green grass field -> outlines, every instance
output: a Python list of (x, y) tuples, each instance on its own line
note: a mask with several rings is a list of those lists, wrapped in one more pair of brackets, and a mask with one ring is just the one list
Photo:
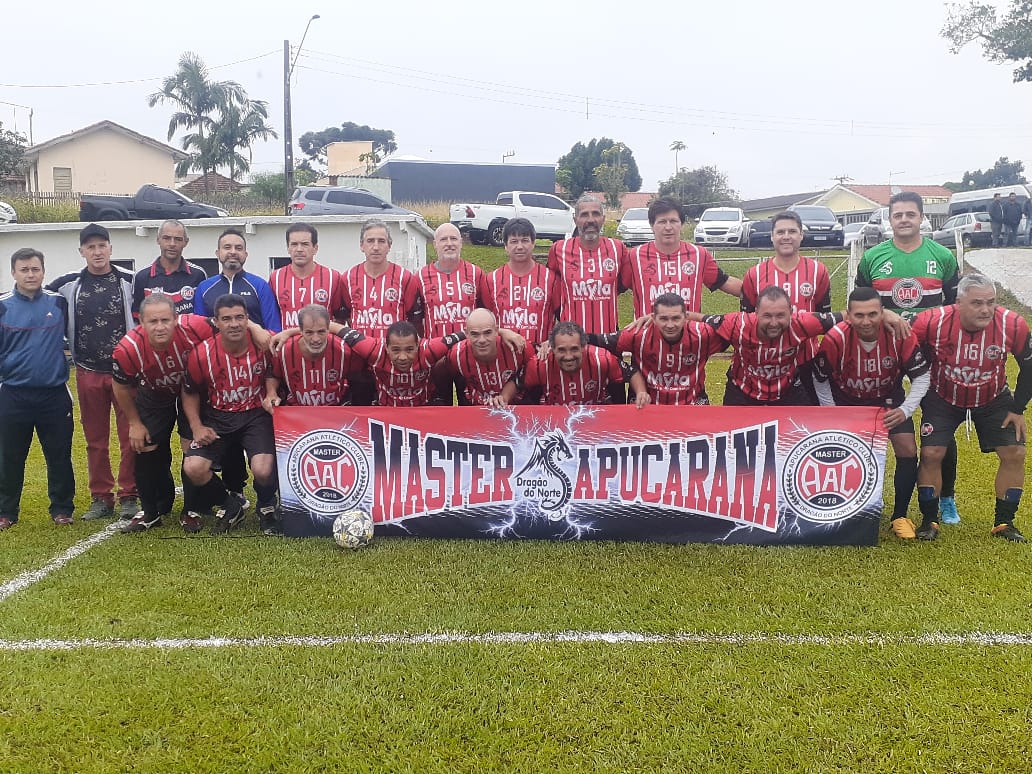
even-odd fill
[[(1032, 703), (1032, 597), (1026, 585), (1032, 548), (990, 539), (994, 462), (961, 434), (960, 523), (932, 544), (897, 542), (884, 527), (881, 546), (870, 548), (763, 548), (597, 542), (573, 543), (377, 539), (367, 550), (345, 553), (324, 539), (292, 540), (262, 537), (253, 520), (227, 537), (185, 536), (174, 523), (139, 536), (109, 534), (97, 521), (59, 530), (47, 520), (42, 458), (34, 446), (20, 524), (0, 536), (0, 772), (628, 771), (723, 772), (1014, 772), (1030, 770), (1029, 714)], [(491, 268), (503, 260), (502, 250), (465, 247), (466, 257)], [(844, 305), (845, 271), (831, 259), (836, 309)], [(717, 360), (709, 371), (710, 396), (722, 395), (724, 363)], [(706, 311), (730, 311), (735, 301), (718, 293), (705, 296)], [(85, 453), (77, 433), (80, 507), (85, 507)], [(99, 541), (64, 563), (62, 553), (93, 535)], [(42, 578), (17, 590), (10, 581), (33, 571)], [(727, 270), (740, 275), (749, 262), (725, 262)]]

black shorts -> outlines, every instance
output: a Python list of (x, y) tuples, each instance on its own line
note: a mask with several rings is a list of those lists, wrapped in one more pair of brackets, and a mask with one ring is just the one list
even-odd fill
[(781, 398), (775, 401), (761, 401), (747, 394), (729, 379), (725, 388), (723, 406), (807, 406), (812, 405), (806, 392), (798, 381), (794, 381), (788, 390), (784, 392)]
[(204, 424), (219, 434), (219, 439), (208, 446), (196, 446), (192, 443), (183, 456), (198, 456), (216, 462), (221, 460), (227, 447), (235, 440), (242, 447), (249, 460), (259, 454), (272, 454), (276, 452), (272, 418), (268, 412), (260, 407), (240, 412), (225, 412), (207, 408), (204, 414)]
[[(1008, 413), (1014, 411), (1014, 402), (1010, 389), (1004, 388), (1000, 395), (984, 406), (969, 409), (978, 436), (980, 448), (983, 453), (990, 453), (1003, 446), (1025, 445), (1023, 441), (1018, 441), (1013, 426), (1001, 427)], [(948, 403), (933, 391), (928, 391), (922, 402), (922, 421), (920, 431), (922, 446), (948, 446), (953, 439), (956, 429), (965, 419), (968, 409), (957, 407)]]
[(177, 397), (172, 403), (163, 398), (157, 399), (149, 393), (138, 389), (136, 401), (137, 411), (153, 442), (157, 443), (160, 438), (162, 443), (166, 438), (170, 440), (173, 427), (178, 427), (179, 436), (188, 440), (192, 438), (192, 432), (188, 421), (182, 408), (181, 400)]
[[(905, 400), (906, 394), (901, 383), (894, 392), (888, 398), (882, 399), (862, 400), (840, 392), (835, 393), (835, 405), (840, 406), (866, 406), (890, 409), (900, 407)], [(904, 421), (887, 432), (889, 436), (905, 433), (914, 434), (915, 430), (914, 420), (911, 416)]]

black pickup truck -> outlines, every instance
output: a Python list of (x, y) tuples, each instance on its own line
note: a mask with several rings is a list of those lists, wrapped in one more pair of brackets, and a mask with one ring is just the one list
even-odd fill
[(224, 217), (228, 215), (227, 211), (208, 205), (195, 202), (182, 193), (169, 189), (152, 185), (143, 185), (134, 197), (82, 196), (78, 220), (82, 221), (153, 220), (203, 218), (214, 217)]

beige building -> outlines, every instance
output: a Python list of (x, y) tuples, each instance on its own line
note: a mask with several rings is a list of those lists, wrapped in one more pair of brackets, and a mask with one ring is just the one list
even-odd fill
[(188, 157), (181, 150), (133, 131), (114, 122), (106, 120), (32, 146), (24, 153), (26, 190), (30, 192), (62, 193), (67, 192), (124, 195), (134, 194), (142, 185), (149, 184), (172, 187), (175, 180), (174, 168), (177, 162)]
[(924, 202), (924, 212), (929, 218), (933, 226), (938, 226), (945, 219), (951, 191), (939, 185), (853, 185), (837, 185), (813, 201), (814, 204), (826, 206), (833, 210), (842, 223), (865, 222), (876, 209), (887, 206), (891, 196), (901, 191), (911, 191), (919, 194)]
[(327, 164), (327, 176), (366, 176), (375, 165), (372, 161), (371, 156), (373, 149), (373, 141), (342, 141), (330, 143), (326, 146)]

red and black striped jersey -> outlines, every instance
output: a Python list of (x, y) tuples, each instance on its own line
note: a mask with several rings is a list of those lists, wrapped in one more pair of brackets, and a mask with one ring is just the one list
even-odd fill
[(480, 267), (462, 260), (453, 272), (442, 272), (436, 262), (421, 268), (417, 276), (425, 312), (425, 335), (431, 337), (441, 337), (462, 331), (469, 314), (480, 305), (480, 292), (484, 271)]
[(795, 312), (787, 329), (777, 339), (759, 338), (756, 313), (736, 313), (707, 317), (705, 322), (714, 327), (718, 335), (733, 347), (734, 353), (727, 377), (748, 396), (761, 402), (774, 402), (781, 399), (792, 387), (798, 367), (810, 358), (809, 340), (823, 333), (835, 324), (836, 318), (832, 315)]
[(701, 292), (703, 285), (713, 291), (723, 286), (729, 277), (718, 265), (713, 256), (706, 248), (682, 241), (676, 253), (661, 253), (654, 242), (646, 243), (631, 251), (624, 269), (624, 285), (632, 290), (635, 319), (652, 313), (654, 298), (667, 293), (678, 295), (684, 300), (687, 311), (701, 312)]
[(881, 405), (901, 387), (904, 374), (914, 380), (929, 371), (929, 365), (913, 332), (904, 339), (899, 339), (891, 329), (883, 325), (877, 341), (868, 343), (862, 341), (848, 322), (842, 322), (828, 331), (822, 342), (813, 368), (817, 379), (829, 382), (836, 405)]
[(806, 256), (800, 256), (797, 266), (789, 272), (785, 272), (778, 268), (772, 258), (750, 268), (743, 278), (741, 305), (742, 311), (749, 312), (755, 311), (756, 303), (759, 292), (770, 286), (780, 287), (787, 293), (793, 310), (820, 313), (831, 312), (831, 297), (830, 276), (824, 264)]
[(706, 362), (711, 355), (724, 349), (726, 344), (711, 326), (687, 321), (681, 339), (674, 343), (666, 342), (656, 325), (650, 324), (639, 330), (626, 329), (620, 332), (616, 345), (619, 351), (631, 353), (632, 364), (642, 375), (653, 403), (667, 405), (682, 405), (706, 402)]
[(188, 358), (187, 371), (183, 386), (187, 392), (205, 395), (211, 408), (226, 412), (242, 412), (261, 407), (265, 392), (265, 377), (269, 366), (265, 357), (248, 335), (248, 348), (238, 356), (227, 352), (223, 346), (221, 333), (195, 347)]
[(529, 347), (547, 340), (555, 321), (560, 293), (554, 273), (536, 262), (529, 273), (522, 276), (514, 274), (508, 264), (504, 265), (484, 276), (481, 298), (484, 306), (496, 315), (499, 326), (520, 333), (527, 341)]
[(377, 405), (384, 407), (415, 407), (428, 405), (434, 394), (434, 381), (430, 378), (433, 365), (448, 354), (448, 346), (441, 338), (419, 339), (416, 357), (410, 369), (405, 371), (398, 370), (389, 359), (386, 340), (367, 338), (359, 341), (353, 346), (353, 354), (367, 363), (374, 374), (377, 390)]
[(334, 269), (320, 264), (315, 264), (315, 271), (307, 278), (300, 278), (294, 273), (292, 265), (284, 266), (270, 273), (269, 282), (280, 310), (281, 324), (284, 329), (298, 326), (297, 312), (308, 304), (319, 304), (326, 307), (332, 318), (343, 319), (343, 309), (344, 300), (341, 274)]
[(986, 405), (999, 396), (1007, 385), (1006, 360), (1008, 351), (1022, 364), (1032, 361), (1029, 326), (1023, 317), (1000, 306), (996, 307), (994, 318), (988, 327), (974, 333), (961, 328), (959, 313), (955, 305), (923, 311), (914, 319), (913, 330), (930, 361), (931, 387), (947, 403), (960, 408), (974, 408)]
[(179, 394), (187, 366), (189, 353), (200, 343), (215, 336), (215, 332), (207, 318), (191, 314), (179, 315), (172, 339), (163, 351), (154, 350), (143, 327), (138, 327), (131, 330), (122, 338), (113, 351), (112, 378), (122, 384), (135, 386), (171, 403)]
[(542, 404), (549, 405), (603, 404), (607, 402), (609, 384), (624, 384), (623, 371), (617, 358), (607, 350), (590, 345), (585, 345), (580, 369), (572, 373), (567, 373), (560, 368), (552, 351), (543, 360), (534, 355), (530, 355), (526, 368), (525, 384), (527, 388), (541, 387), (543, 391)]
[(621, 283), (622, 269), (627, 260), (627, 249), (623, 243), (615, 239), (602, 237), (594, 250), (586, 249), (578, 236), (553, 243), (549, 251), (548, 269), (556, 275), (560, 292), (559, 313), (560, 320), (577, 322), (588, 333), (599, 333), (616, 330), (619, 326), (617, 298), (626, 287)]
[(367, 272), (364, 264), (358, 264), (343, 275), (344, 301), (345, 314), (351, 327), (368, 337), (385, 337), (387, 330), (393, 323), (411, 318), (421, 308), (418, 279), (412, 273), (393, 262), (388, 262), (387, 270), (378, 277), (371, 277)]
[(272, 373), (286, 389), (285, 403), (289, 405), (302, 406), (347, 405), (349, 398), (348, 374), (365, 364), (353, 357), (351, 348), (336, 336), (330, 335), (323, 353), (313, 359), (306, 358), (302, 350), (300, 336), (294, 336), (286, 341), (277, 355), (272, 358)]
[(527, 349), (517, 352), (499, 337), (496, 337), (496, 356), (492, 361), (484, 363), (475, 357), (470, 343), (467, 339), (454, 346), (448, 353), (449, 364), (452, 372), (463, 377), (466, 382), (466, 395), (471, 405), (486, 405), (492, 397), (498, 396), (507, 383), (518, 378), (525, 368), (528, 356)]

